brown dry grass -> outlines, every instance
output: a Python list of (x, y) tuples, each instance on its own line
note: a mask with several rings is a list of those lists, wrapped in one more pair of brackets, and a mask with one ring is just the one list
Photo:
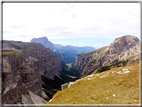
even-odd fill
[[(73, 85), (69, 88), (67, 88), (63, 90), (58, 92), (53, 96), (53, 100), (50, 102), (45, 104), (139, 104), (139, 89), (140, 91), (139, 82), (139, 65), (133, 64), (134, 65), (124, 66), (126, 67), (112, 68), (112, 69), (101, 73), (93, 74), (93, 75), (89, 81), (87, 76), (79, 81), (78, 81)], [(125, 74), (119, 74), (116, 72), (121, 71), (123, 70), (121, 69), (125, 69), (127, 68), (130, 72), (131, 70), (131, 73)], [(107, 75), (102, 78), (99, 78), (104, 75)], [(115, 71), (113, 74), (112, 71)], [(114, 94), (115, 96), (115, 97), (113, 96)]]

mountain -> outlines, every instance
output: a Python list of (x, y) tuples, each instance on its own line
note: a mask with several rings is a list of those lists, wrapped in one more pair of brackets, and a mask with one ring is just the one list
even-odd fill
[(27, 42), (15, 41), (8, 41), (4, 40), (2, 41), (1, 41), (3, 46), (2, 53), (1, 51), (0, 55), (3, 61), (4, 62), (0, 64), (3, 66), (2, 71), (2, 99), (2, 103), (5, 104), (41, 104), (45, 102), (45, 101), (49, 101), (52, 97), (57, 91), (61, 90), (61, 84), (63, 84), (72, 80), (76, 79), (69, 76), (63, 73), (62, 68), (62, 61), (61, 61), (59, 56), (55, 56), (50, 50), (50, 49), (43, 46), (42, 44), (38, 43)]
[(140, 50), (139, 39), (137, 37), (128, 35), (124, 35), (126, 36), (123, 36), (114, 40), (114, 42), (110, 44), (110, 45), (93, 51), (79, 55), (77, 55), (77, 59), (75, 65), (77, 70), (79, 71), (81, 77), (82, 76), (83, 76), (93, 72), (101, 72), (105, 70), (107, 70), (113, 67), (125, 66), (126, 65), (134, 63), (138, 63), (139, 61), (140, 53), (139, 55)]
[(42, 37), (40, 38), (33, 38), (31, 41), (31, 42), (40, 43), (47, 48), (51, 48), (50, 49), (54, 55), (59, 56), (60, 56), (61, 60), (66, 63), (74, 63), (76, 59), (77, 54), (80, 54), (94, 50), (96, 49), (90, 46), (86, 46), (82, 47), (73, 46), (69, 45), (63, 46), (59, 44), (54, 44), (47, 39), (46, 37)]
[(128, 35), (126, 35), (115, 39), (113, 43), (112, 43), (108, 46), (102, 48), (86, 53), (80, 54), (82, 55), (77, 55), (77, 59), (74, 67), (78, 70), (80, 77), (81, 78), (73, 82), (71, 82), (67, 84), (69, 86), (64, 86), (66, 89), (59, 91), (55, 94), (50, 102), (44, 103), (47, 104), (135, 104), (139, 105), (140, 101), (139, 96), (139, 84), (139, 72), (140, 46), (140, 42), (138, 38), (134, 36)]
[[(53, 55), (51, 51), (43, 46), (43, 45), (35, 43), (29, 43), (17, 41), (2, 41), (3, 47), (3, 52), (1, 53), (3, 61), (2, 80), (3, 87), (2, 92), (3, 90), (2, 100), (3, 104), (19, 104), (17, 103), (24, 104), (43, 103), (45, 102), (44, 98), (45, 99), (49, 100), (49, 96), (46, 95), (44, 90), (48, 90), (42, 87), (42, 79), (41, 75), (43, 75), (47, 78), (54, 80), (54, 79), (56, 75), (60, 76), (62, 73), (62, 69), (60, 57)], [(58, 88), (54, 88), (60, 90), (61, 89), (59, 86)]]
[(58, 51), (54, 52), (53, 53), (58, 56), (60, 56), (62, 60), (66, 63), (74, 63), (76, 59), (76, 56), (79, 54), (87, 52), (94, 50), (96, 49), (90, 46), (79, 47), (75, 46), (68, 45), (64, 46), (58, 44), (54, 44), (56, 48)]
[[(124, 74), (124, 72), (119, 72), (123, 66), (131, 64), (139, 64), (140, 53), (139, 55), (140, 50), (139, 39), (134, 36), (126, 35), (119, 38), (115, 39), (113, 43), (108, 46), (95, 50), (85, 53), (78, 55), (75, 64), (66, 64), (61, 60), (59, 56), (54, 55), (50, 49), (45, 47), (40, 43), (29, 42), (13, 41), (9, 41), (3, 40), (2, 43), (3, 48), (0, 54), (1, 59), (2, 57), (3, 64), (0, 60), (0, 65), (2, 65), (2, 103), (5, 104), (42, 104), (50, 100), (55, 93), (60, 96), (62, 93), (62, 85), (67, 84), (71, 81), (73, 82), (80, 77), (81, 78), (78, 83), (75, 89), (78, 87), (77, 91), (71, 90), (71, 95), (74, 91), (76, 93), (72, 95), (77, 95), (84, 91), (94, 90), (96, 88), (95, 83), (97, 80), (99, 85), (99, 83), (105, 83), (102, 81), (99, 82), (96, 78), (92, 84), (92, 82), (88, 83), (93, 85), (89, 86), (87, 81), (91, 79), (91, 75), (86, 79), (82, 77), (91, 74), (97, 76), (96, 72), (100, 74), (97, 74), (102, 76), (98, 78), (102, 78), (106, 75), (110, 76), (103, 81), (113, 82), (107, 80), (118, 80), (116, 84), (114, 83), (116, 90), (119, 90), (118, 86), (122, 85), (121, 90), (128, 84), (128, 88), (132, 87), (136, 88), (139, 80), (135, 74), (138, 75), (137, 69), (139, 65), (133, 65), (128, 67), (132, 73), (126, 77), (131, 77), (126, 80), (124, 75), (122, 78), (117, 78), (119, 77), (114, 78), (112, 73), (113, 71), (104, 74), (104, 71), (112, 69), (115, 67), (119, 67), (117, 72), (114, 74), (119, 75), (118, 73)], [(68, 46), (64, 46), (58, 45), (61, 51), (62, 46), (64, 50), (58, 53), (65, 52), (68, 56), (74, 53), (74, 55), (79, 51), (85, 50), (86, 47), (84, 47), (79, 50), (80, 47)], [(109, 84), (105, 86), (105, 85), (101, 84), (99, 88), (98, 84), (97, 86), (101, 93), (105, 87), (111, 86)], [(129, 80), (131, 79), (135, 80), (131, 82), (124, 82)], [(78, 99), (78, 97), (73, 96), (73, 98)], [(83, 101), (88, 100), (83, 97)], [(58, 51), (57, 46), (54, 50)], [(90, 96), (91, 100), (94, 97)], [(82, 102), (80, 99), (77, 101)], [(85, 96), (82, 93), (81, 96)], [(95, 102), (97, 99), (96, 98), (95, 96)], [(98, 93), (99, 91), (94, 91)], [(91, 87), (94, 86), (94, 88)]]
[(53, 43), (49, 41), (47, 37), (41, 37), (39, 38), (33, 38), (31, 41), (31, 42), (40, 43), (47, 48), (48, 48), (52, 51), (56, 51), (56, 49)]
[[(20, 57), (25, 58), (21, 60), (24, 64), (27, 60), (33, 63), (35, 67), (36, 65), (37, 67), (37, 69), (39, 73), (49, 78), (54, 79), (55, 75), (61, 75), (62, 67), (60, 57), (56, 56), (51, 52), (49, 48), (48, 49), (42, 45), (38, 43), (23, 42), (17, 41), (3, 41), (3, 56), (7, 56), (9, 57), (10, 55), (14, 55), (14, 57), (18, 56), (18, 58), (20, 54)], [(19, 53), (18, 55), (15, 53)], [(14, 53), (16, 54), (11, 54)], [(18, 60), (20, 60), (19, 58)]]
[(76, 51), (73, 53), (79, 54), (84, 53), (95, 50), (95, 48), (91, 46), (85, 46), (81, 47), (69, 45), (63, 46), (59, 44), (55, 44), (53, 45), (57, 48), (56, 49), (69, 52), (70, 51)]

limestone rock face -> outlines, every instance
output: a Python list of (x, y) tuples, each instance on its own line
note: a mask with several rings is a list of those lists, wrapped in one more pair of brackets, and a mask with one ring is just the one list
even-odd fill
[[(42, 89), (42, 83), (40, 74), (38, 72), (34, 72), (33, 74), (32, 70), (30, 71), (26, 71), (22, 70), (26, 73), (19, 73), (19, 75), (16, 73), (3, 73), (3, 75), (4, 79), (2, 85), (3, 83), (3, 85), (2, 89), (3, 87), (2, 103), (5, 104), (23, 104), (22, 101), (23, 100), (22, 95), (26, 95), (31, 99), (30, 95), (29, 94), (28, 90), (32, 91), (32, 92), (43, 99), (43, 96), (41, 95)], [(34, 104), (32, 101), (31, 104)], [(24, 81), (23, 79), (24, 77)]]
[(84, 75), (89, 73), (93, 71), (97, 68), (101, 66), (104, 66), (109, 64), (116, 60), (119, 61), (124, 60), (128, 58), (131, 58), (132, 62), (133, 62), (139, 58), (140, 47), (139, 40), (137, 37), (128, 35), (124, 35), (126, 36), (123, 36), (114, 40), (114, 42), (109, 45), (111, 46), (108, 46), (95, 50), (91, 52), (82, 54), (77, 56), (77, 59), (75, 65), (76, 65), (76, 69), (80, 72), (80, 75)]
[(49, 48), (48, 49), (43, 46), (43, 45), (35, 43), (29, 43), (14, 41), (2, 41), (3, 43), (3, 52), (2, 57), (3, 61), (2, 66), (2, 82), (3, 86), (2, 93), (2, 103), (5, 104), (35, 104), (40, 103), (40, 104), (45, 102), (44, 98), (45, 99), (49, 100), (48, 95), (44, 94), (42, 84), (42, 79), (41, 75), (43, 75), (47, 78), (54, 80), (54, 77), (58, 75), (58, 76), (62, 75), (62, 67), (60, 57), (56, 56), (52, 54)]
[[(126, 58), (130, 56), (137, 55), (139, 54), (139, 49), (140, 51), (139, 46), (139, 39), (138, 38), (134, 36), (126, 35), (127, 36), (123, 36), (119, 38), (115, 39), (115, 41), (106, 49), (106, 53), (109, 54), (119, 54), (120, 57), (119, 57), (121, 60)], [(129, 55), (128, 53), (129, 51)]]
[(56, 49), (53, 43), (50, 42), (47, 38), (48, 37), (43, 37), (39, 38), (34, 38), (30, 41), (32, 42), (44, 44), (42, 45), (48, 48), (50, 48), (50, 50), (55, 51), (56, 51)]
[[(9, 73), (11, 68), (10, 68), (9, 64), (13, 67), (12, 71), (14, 70), (15, 72), (16, 68), (16, 66), (15, 64), (22, 64), (19, 66), (24, 66), (28, 64), (28, 65), (31, 64), (34, 69), (38, 72), (45, 76), (46, 77), (53, 79), (54, 79), (55, 75), (61, 75), (62, 73), (62, 66), (61, 62), (60, 57), (53, 55), (49, 48), (45, 48), (43, 45), (35, 43), (28, 43), (16, 41), (3, 41), (3, 48), (4, 52), (17, 51), (22, 52), (22, 54), (13, 54), (16, 56), (12, 56), (8, 54), (4, 54), (4, 58), (3, 62), (4, 64), (3, 68), (3, 72), (8, 72), (6, 71), (7, 69)], [(15, 57), (19, 57), (19, 58), (15, 60), (14, 58)], [(10, 58), (7, 61), (9, 62), (6, 62), (6, 58)], [(5, 45), (6, 47), (6, 48), (4, 47)], [(14, 63), (12, 62), (16, 61)], [(21, 58), (22, 60), (19, 59)]]

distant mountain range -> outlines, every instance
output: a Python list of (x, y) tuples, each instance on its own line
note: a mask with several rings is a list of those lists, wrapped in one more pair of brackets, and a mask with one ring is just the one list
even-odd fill
[(56, 51), (56, 49), (53, 43), (49, 41), (47, 37), (42, 37), (40, 38), (33, 38), (31, 41), (31, 42), (40, 43), (47, 48), (48, 48), (52, 51)]
[(33, 38), (31, 41), (31, 42), (40, 43), (47, 48), (49, 48), (52, 52), (54, 55), (60, 56), (61, 60), (66, 63), (74, 63), (76, 59), (76, 57), (79, 53), (80, 54), (88, 52), (95, 50), (95, 48), (90, 46), (86, 46), (82, 47), (73, 46), (69, 45), (63, 46), (59, 44), (54, 44), (47, 39), (47, 37), (43, 37), (39, 38)]

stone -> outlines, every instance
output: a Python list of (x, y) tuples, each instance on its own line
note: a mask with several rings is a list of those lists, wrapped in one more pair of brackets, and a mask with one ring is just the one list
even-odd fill
[[(43, 103), (45, 102), (44, 98), (48, 99), (49, 100), (48, 96), (43, 93), (42, 83), (42, 79), (41, 75), (43, 75), (47, 78), (53, 81), (56, 75), (58, 76), (62, 75), (62, 66), (61, 62), (60, 57), (53, 55), (51, 51), (43, 46), (43, 45), (35, 43), (14, 41), (7, 41), (3, 40), (3, 51), (9, 54), (7, 54), (4, 53), (2, 58), (3, 58), (4, 63), (3, 64), (2, 77), (3, 75), (2, 86), (3, 84), (2, 91), (3, 91), (2, 98), (2, 103), (5, 104), (22, 104)], [(20, 54), (10, 54), (8, 53), (12, 51), (21, 52), (23, 52)]]
[(74, 84), (76, 82), (70, 82), (68, 86), (68, 88)]
[(124, 66), (128, 64), (139, 63), (136, 60), (141, 57), (140, 56), (139, 54), (140, 52), (140, 48), (139, 39), (137, 37), (129, 35), (125, 35), (121, 37), (114, 40), (114, 42), (110, 44), (110, 45), (93, 51), (86, 53), (78, 55), (77, 56), (75, 64), (76, 68), (79, 72), (80, 76), (86, 75), (87, 74), (100, 67), (100, 66), (104, 66), (109, 64), (113, 62), (113, 61), (117, 61), (118, 62), (124, 60), (128, 58), (132, 58), (125, 64), (126, 63), (122, 63), (118, 66)]

